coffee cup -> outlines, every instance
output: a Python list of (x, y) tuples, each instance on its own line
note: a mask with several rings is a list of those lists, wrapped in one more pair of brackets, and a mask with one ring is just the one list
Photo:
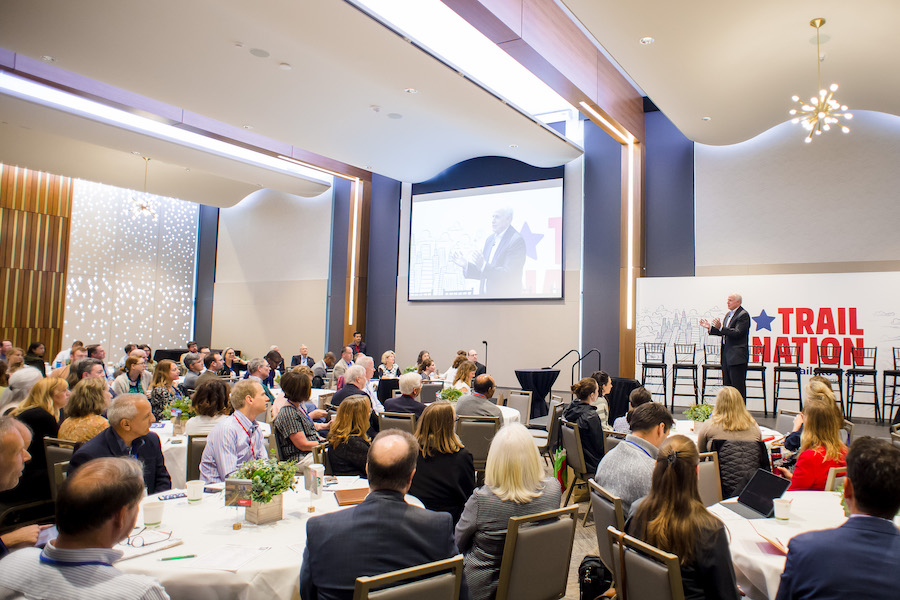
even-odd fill
[(777, 498), (773, 500), (774, 514), (774, 518), (781, 520), (789, 520), (791, 509), (791, 500), (783, 498)]
[(194, 480), (186, 482), (186, 490), (188, 501), (192, 503), (202, 500), (203, 494), (203, 490), (205, 486), (205, 482), (201, 480)]
[(161, 525), (165, 505), (164, 502), (158, 501), (150, 501), (152, 502), (147, 502), (142, 505), (144, 525), (149, 528), (158, 527)]

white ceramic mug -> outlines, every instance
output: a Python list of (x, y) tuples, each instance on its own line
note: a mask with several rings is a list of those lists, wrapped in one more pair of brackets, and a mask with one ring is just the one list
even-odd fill
[(165, 504), (161, 501), (150, 501), (152, 502), (147, 502), (142, 505), (144, 525), (147, 527), (158, 527), (161, 525)]
[(789, 520), (791, 509), (791, 500), (783, 498), (777, 498), (773, 500), (774, 512), (774, 518), (781, 520)]
[(205, 482), (201, 480), (194, 480), (186, 482), (186, 490), (188, 501), (192, 503), (202, 500), (203, 494), (203, 490), (205, 486)]

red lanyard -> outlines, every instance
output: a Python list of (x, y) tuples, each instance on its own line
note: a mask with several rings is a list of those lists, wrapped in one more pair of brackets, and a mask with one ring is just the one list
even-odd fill
[(255, 458), (255, 451), (254, 447), (253, 438), (251, 434), (235, 414), (234, 416), (235, 419), (248, 436), (249, 443), (252, 457)]

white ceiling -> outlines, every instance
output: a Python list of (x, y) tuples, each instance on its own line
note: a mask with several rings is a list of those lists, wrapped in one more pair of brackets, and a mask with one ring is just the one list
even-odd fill
[[(822, 86), (835, 82), (841, 86), (834, 97), (852, 109), (879, 111), (900, 116), (900, 54), (892, 50), (900, 22), (900, 3), (895, 0), (868, 0), (864, 2), (839, 2), (835, 0), (762, 0), (740, 3), (706, 0), (683, 2), (661, 0), (561, 0), (656, 105), (689, 138), (700, 143), (720, 145), (741, 142), (789, 119), (792, 94), (806, 99), (817, 92), (815, 30), (808, 22), (822, 16), (828, 22), (821, 28)], [(656, 39), (649, 47), (638, 42), (645, 35)]]
[[(54, 66), (236, 127), (249, 125), (252, 133), (403, 181), (424, 181), (459, 161), (478, 156), (509, 156), (540, 167), (561, 165), (581, 155), (581, 149), (511, 107), (341, 0), (270, 0), (261, 3), (242, 0), (156, 0), (152, 2), (123, 2), (119, 0), (81, 0), (77, 2), (33, 1), (4, 3), (0, 17), (0, 46), (31, 59), (54, 56)], [(16, 129), (16, 143), (28, 147), (22, 153), (37, 158), (40, 149), (50, 154), (62, 136), (80, 141), (65, 143), (65, 154), (84, 153), (83, 168), (93, 164), (91, 179), (110, 181), (128, 158), (142, 169), (142, 162), (131, 155), (114, 159), (111, 152), (126, 152), (134, 141), (80, 124), (62, 126), (0, 103), (0, 120), (30, 119), (29, 130)], [(5, 161), (17, 153), (14, 146), (0, 143), (0, 155)], [(190, 166), (169, 147), (168, 159), (174, 167)], [(44, 157), (45, 164), (72, 162), (72, 156)], [(231, 165), (220, 163), (209, 172), (212, 177), (228, 172)], [(262, 59), (251, 54), (250, 49), (263, 49), (270, 55)], [(245, 185), (260, 178), (237, 177)], [(280, 70), (279, 63), (291, 64), (291, 70)], [(404, 92), (409, 87), (418, 90), (417, 95)], [(290, 192), (282, 183), (271, 186)], [(146, 154), (165, 151), (154, 147)]]

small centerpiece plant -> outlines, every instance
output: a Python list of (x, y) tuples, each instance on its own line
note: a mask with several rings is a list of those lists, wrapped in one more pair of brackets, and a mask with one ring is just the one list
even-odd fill
[(405, 368), (402, 372), (403, 374), (417, 371), (417, 367), (414, 365)]
[(461, 390), (451, 387), (446, 387), (441, 390), (440, 394), (440, 398), (451, 402), (455, 402), (462, 394)]
[(687, 418), (695, 422), (703, 422), (709, 419), (714, 408), (707, 403), (703, 402), (699, 404), (693, 404), (686, 410), (682, 412)]
[(193, 408), (191, 400), (189, 397), (183, 397), (177, 399), (168, 405), (164, 410), (163, 414), (166, 419), (172, 419), (180, 411), (181, 420), (186, 420), (197, 415)]
[(245, 462), (232, 477), (238, 479), (247, 479), (251, 481), (251, 500), (260, 503), (269, 503), (278, 495), (288, 490), (294, 489), (297, 464), (290, 461), (280, 461), (273, 459), (265, 460), (259, 459)]

